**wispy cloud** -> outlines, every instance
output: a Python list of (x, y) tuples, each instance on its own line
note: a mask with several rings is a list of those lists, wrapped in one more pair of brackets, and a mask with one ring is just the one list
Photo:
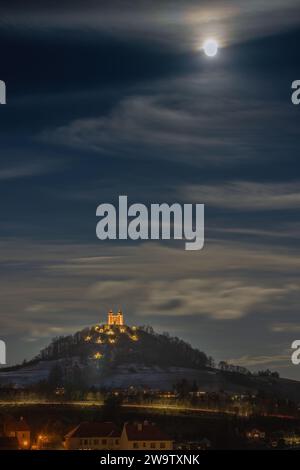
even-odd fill
[[(52, 245), (23, 243), (20, 247), (17, 242), (9, 242), (1, 243), (2, 257), (2, 269), (5, 269), (6, 277), (2, 282), (3, 288), (2, 308), (4, 312), (12, 309), (16, 312), (9, 318), (4, 314), (2, 327), (11, 328), (12, 321), (19, 322), (20, 328), (27, 328), (30, 316), (37, 322), (43, 322), (43, 317), (56, 325), (58, 317), (60, 324), (67, 324), (71, 315), (83, 324), (85, 320), (79, 316), (84, 310), (91, 320), (101, 306), (105, 309), (112, 305), (121, 303), (129, 306), (133, 314), (143, 317), (150, 315), (170, 316), (201, 315), (217, 319), (236, 319), (251, 313), (254, 309), (264, 310), (265, 306), (276, 301), (276, 305), (283, 305), (286, 298), (297, 295), (299, 281), (298, 276), (300, 261), (289, 250), (278, 252), (273, 248), (254, 245), (214, 242), (197, 257), (178, 249), (151, 244), (128, 247), (123, 246), (58, 244)], [(30, 270), (32, 274), (30, 279), (24, 278), (23, 273)], [(285, 284), (277, 277), (286, 272)], [(266, 269), (274, 275), (264, 276)], [(17, 287), (19, 277), (23, 283)], [(159, 273), (156, 266), (160, 266)]]
[(147, 290), (148, 294), (145, 300), (142, 304), (141, 312), (145, 315), (153, 313), (160, 315), (178, 315), (185, 316), (186, 314), (203, 315), (208, 315), (215, 319), (230, 320), (236, 319), (246, 315), (250, 310), (264, 302), (281, 297), (286, 294), (285, 288), (279, 288), (263, 287), (253, 283), (252, 285), (242, 281), (225, 281), (218, 279), (201, 280), (197, 279), (184, 279), (174, 282), (156, 282), (147, 285)]
[(184, 189), (183, 194), (190, 200), (204, 203), (210, 206), (229, 209), (248, 210), (269, 210), (292, 209), (300, 209), (300, 182), (286, 183), (261, 183), (240, 181), (223, 184), (194, 186), (192, 185)]
[(271, 331), (278, 333), (299, 333), (300, 331), (300, 325), (296, 323), (288, 322), (284, 322), (280, 323), (276, 323), (270, 326)]
[(248, 367), (269, 366), (276, 367), (277, 365), (281, 365), (285, 363), (290, 363), (290, 355), (286, 354), (275, 354), (273, 355), (266, 355), (252, 356), (246, 355), (241, 357), (227, 360), (228, 362), (235, 365), (239, 365), (244, 367)]
[(298, 223), (292, 224), (288, 222), (279, 227), (276, 225), (272, 228), (260, 228), (230, 227), (223, 226), (218, 227), (214, 227), (211, 229), (213, 234), (220, 235), (227, 235), (225, 234), (252, 237), (256, 237), (261, 239), (268, 238), (281, 238), (285, 239), (294, 238), (299, 239), (300, 235), (300, 227)]
[[(287, 105), (272, 102), (267, 107), (245, 95), (243, 100), (237, 100), (234, 90), (227, 90), (226, 97), (213, 100), (209, 96), (225, 85), (222, 73), (213, 79), (204, 73), (199, 77), (189, 76), (176, 80), (172, 84), (164, 82), (157, 83), (147, 95), (142, 94), (128, 97), (120, 101), (106, 116), (80, 118), (58, 128), (45, 130), (39, 138), (48, 143), (54, 142), (66, 146), (93, 151), (105, 158), (113, 156), (184, 161), (197, 166), (206, 165), (215, 165), (221, 162), (224, 166), (237, 161), (257, 158), (263, 142), (263, 149), (267, 157), (271, 151), (276, 157), (282, 146), (280, 136), (282, 117), (288, 110)], [(210, 95), (206, 95), (209, 87)], [(289, 131), (293, 132), (294, 126)]]
[(34, 161), (21, 162), (10, 164), (0, 165), (0, 180), (2, 181), (18, 179), (30, 177), (39, 175), (53, 171), (58, 166), (51, 162), (46, 160), (38, 162)]
[(49, 29), (81, 29), (107, 33), (117, 36), (139, 38), (164, 43), (177, 48), (198, 47), (205, 35), (213, 35), (219, 38), (224, 45), (274, 33), (293, 27), (298, 21), (297, 13), (299, 4), (296, 0), (288, 0), (284, 2), (277, 0), (269, 1), (254, 0), (250, 2), (243, 0), (197, 0), (162, 0), (158, 2), (139, 2), (132, 11), (132, 3), (126, 0), (114, 0), (98, 2), (94, 0), (87, 0), (83, 6), (81, 2), (70, 2), (66, 0), (60, 2), (59, 6), (54, 6), (48, 2), (39, 2), (32, 0), (27, 2), (26, 12), (13, 5), (3, 3), (3, 11), (1, 18), (4, 24), (12, 24), (16, 27), (28, 27), (40, 30), (44, 28)]

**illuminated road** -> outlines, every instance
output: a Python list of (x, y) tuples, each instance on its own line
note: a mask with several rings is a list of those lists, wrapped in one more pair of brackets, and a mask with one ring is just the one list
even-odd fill
[(173, 405), (162, 405), (154, 404), (150, 405), (132, 404), (125, 404), (121, 406), (124, 407), (133, 408), (150, 409), (176, 411), (191, 412), (195, 413), (196, 412), (215, 414), (228, 414), (235, 415), (236, 413), (232, 411), (222, 411), (210, 409), (194, 407), (177, 406)]
[[(236, 415), (236, 411), (226, 410), (218, 410), (195, 407), (189, 407), (177, 405), (151, 404), (122, 404), (121, 407), (131, 409), (157, 410), (164, 411), (182, 412), (199, 413), (203, 413), (213, 415)], [(27, 406), (54, 406), (61, 407), (59, 406), (88, 407), (100, 407), (104, 405), (103, 402), (95, 401), (45, 401), (37, 400), (15, 401), (4, 401), (0, 400), (0, 407)], [(285, 419), (297, 419), (299, 418), (287, 415), (273, 414), (267, 415), (266, 413), (261, 415), (265, 417)], [(244, 414), (240, 414), (239, 416), (246, 417), (250, 415)]]
[[(91, 401), (70, 401), (66, 402), (60, 401), (51, 401), (28, 400), (24, 401), (0, 401), (0, 406), (31, 406), (35, 405), (48, 406), (64, 406), (87, 407), (94, 407), (103, 406), (103, 402)], [(122, 408), (145, 409), (162, 410), (190, 412), (201, 412), (213, 414), (230, 414), (234, 415), (236, 413), (232, 411), (222, 411), (210, 409), (194, 407), (189, 407), (172, 405), (156, 404), (122, 404), (121, 406)]]
[[(164, 411), (185, 412), (198, 413), (215, 414), (213, 415), (222, 414), (234, 415), (237, 414), (233, 411), (222, 411), (211, 409), (202, 408), (194, 407), (190, 407), (173, 405), (155, 404), (122, 404), (121, 407), (123, 408), (134, 409), (157, 410)], [(27, 401), (0, 401), (0, 407), (8, 406), (6, 407), (15, 406), (30, 406), (34, 405), (49, 406), (63, 406), (86, 407), (96, 407), (103, 406), (103, 402), (91, 401), (70, 401), (66, 402), (60, 401), (47, 401), (29, 400)]]

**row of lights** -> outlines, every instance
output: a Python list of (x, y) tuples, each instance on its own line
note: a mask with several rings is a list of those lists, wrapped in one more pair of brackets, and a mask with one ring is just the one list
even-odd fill
[[(107, 325), (106, 327), (106, 335), (110, 336), (114, 336), (115, 332), (111, 329), (107, 329)], [(134, 335), (129, 335), (129, 338), (134, 341), (135, 341), (139, 340), (136, 334), (132, 334)], [(104, 333), (104, 329), (96, 325), (95, 330), (96, 331), (100, 333)], [(89, 342), (93, 339), (91, 335), (87, 335), (84, 340), (86, 341), (84, 342)], [(96, 341), (97, 344), (102, 344), (105, 342), (100, 338), (99, 337)], [(113, 338), (109, 338), (109, 343), (113, 344), (117, 341)], [(125, 333), (126, 332), (126, 328), (124, 327), (120, 327), (120, 331), (121, 333)], [(130, 329), (132, 329), (132, 331), (136, 331), (137, 327), (134, 326)]]
[(101, 352), (96, 352), (93, 357), (94, 357), (94, 359), (98, 360), (103, 358), (103, 354), (99, 353)]

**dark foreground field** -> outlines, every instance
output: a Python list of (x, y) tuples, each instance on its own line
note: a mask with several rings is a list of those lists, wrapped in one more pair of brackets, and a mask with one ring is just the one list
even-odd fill
[(40, 432), (55, 433), (62, 441), (65, 434), (76, 425), (83, 421), (113, 421), (121, 427), (125, 421), (139, 421), (147, 419), (156, 423), (177, 443), (195, 441), (205, 438), (211, 441), (212, 448), (223, 449), (235, 449), (261, 447), (265, 447), (266, 443), (250, 442), (246, 439), (246, 432), (253, 429), (258, 429), (265, 432), (268, 440), (292, 433), (299, 433), (300, 427), (300, 421), (282, 418), (264, 417), (239, 417), (232, 415), (201, 413), (196, 413), (188, 411), (152, 410), (145, 408), (124, 407), (112, 408), (102, 405), (68, 404), (64, 403), (60, 404), (0, 404), (0, 417), (9, 415), (17, 418), (23, 416), (31, 427), (33, 440)]

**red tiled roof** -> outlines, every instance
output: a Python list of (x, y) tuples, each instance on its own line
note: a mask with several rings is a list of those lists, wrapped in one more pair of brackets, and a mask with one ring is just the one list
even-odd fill
[(82, 438), (97, 437), (101, 438), (107, 437), (111, 437), (120, 438), (120, 432), (116, 426), (111, 422), (105, 422), (101, 423), (97, 422), (84, 422), (75, 427), (64, 437), (69, 438)]
[(25, 420), (23, 418), (17, 421), (15, 420), (9, 420), (6, 424), (6, 430), (9, 432), (21, 432), (30, 431), (30, 428)]
[(131, 424), (127, 423), (123, 426), (125, 426), (127, 437), (129, 441), (141, 441), (139, 440), (148, 441), (170, 441), (171, 439), (162, 432), (155, 424), (151, 423), (137, 423)]

